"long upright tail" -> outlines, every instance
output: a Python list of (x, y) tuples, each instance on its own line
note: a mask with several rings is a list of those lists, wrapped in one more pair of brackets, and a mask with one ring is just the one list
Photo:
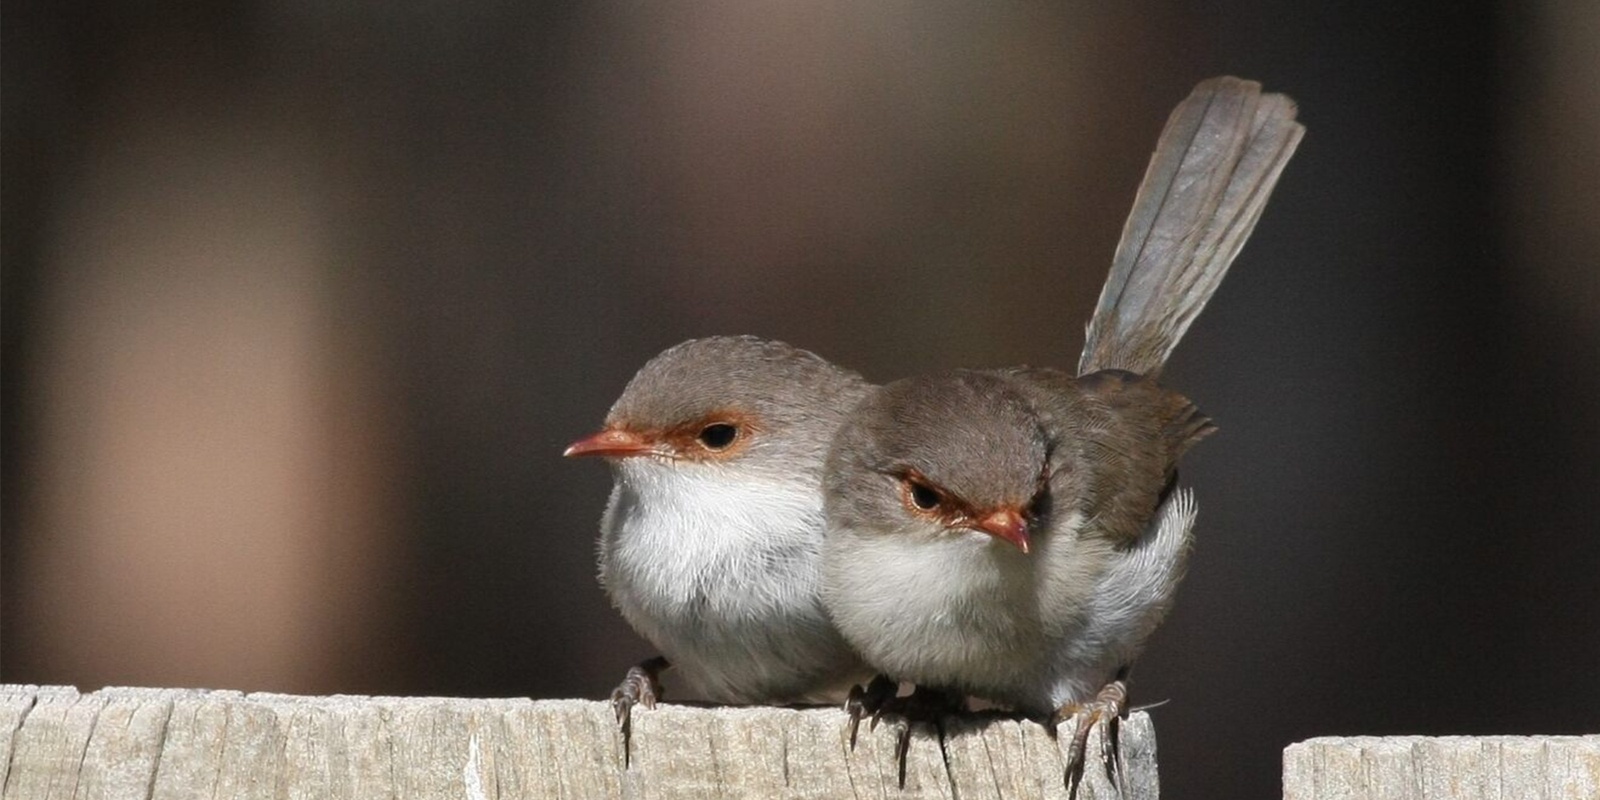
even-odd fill
[(1231, 77), (1204, 80), (1171, 114), (1145, 174), (1088, 330), (1078, 373), (1083, 374), (1113, 367), (1151, 376), (1160, 372), (1171, 352), (1217, 288), (1257, 222), (1281, 172), (1303, 135), (1292, 100), (1280, 94), (1261, 94), (1259, 83)]

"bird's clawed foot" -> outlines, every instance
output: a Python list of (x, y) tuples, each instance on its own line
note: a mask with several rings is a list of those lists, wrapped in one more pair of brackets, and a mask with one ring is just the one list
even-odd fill
[(663, 693), (658, 674), (670, 665), (666, 658), (658, 656), (647, 660), (629, 669), (623, 681), (611, 694), (611, 703), (616, 719), (622, 730), (624, 748), (625, 766), (631, 764), (631, 712), (634, 705), (642, 705), (646, 708), (653, 708)]
[(851, 688), (844, 708), (850, 717), (850, 747), (853, 752), (857, 744), (859, 724), (864, 716), (871, 716), (869, 730), (874, 729), (885, 709), (895, 698), (899, 685), (885, 675), (879, 674), (872, 679), (866, 687), (856, 685)]
[(905, 718), (906, 724), (896, 742), (895, 753), (900, 787), (904, 789), (912, 728), (916, 722), (929, 722), (942, 732), (939, 719), (944, 715), (961, 711), (965, 704), (964, 697), (959, 693), (917, 686), (911, 694), (904, 697), (897, 696), (898, 684), (886, 676), (878, 675), (864, 689), (859, 686), (853, 687), (846, 703), (846, 709), (850, 716), (850, 746), (854, 751), (861, 717), (870, 715), (869, 731), (875, 729), (878, 722), (885, 714), (895, 714)]
[(1124, 785), (1122, 778), (1123, 767), (1118, 740), (1119, 721), (1127, 709), (1127, 686), (1123, 678), (1119, 677), (1103, 687), (1092, 701), (1080, 704), (1069, 704), (1057, 710), (1051, 719), (1048, 728), (1053, 734), (1059, 725), (1071, 719), (1077, 722), (1068, 752), (1064, 779), (1070, 797), (1075, 797), (1085, 769), (1087, 744), (1090, 731), (1096, 726), (1102, 726), (1100, 758), (1105, 767), (1107, 778), (1115, 787)]

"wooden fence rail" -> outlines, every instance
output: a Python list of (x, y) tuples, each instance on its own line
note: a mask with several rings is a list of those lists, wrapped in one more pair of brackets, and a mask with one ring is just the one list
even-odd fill
[[(1069, 730), (1057, 741), (1037, 723), (997, 716), (965, 715), (944, 719), (942, 737), (929, 725), (918, 726), (908, 755), (906, 785), (900, 790), (894, 750), (900, 724), (886, 721), (849, 751), (843, 711), (835, 709), (661, 707), (635, 716), (630, 765), (624, 766), (621, 739), (607, 703), (570, 700), (314, 697), (198, 690), (110, 688), (86, 694), (68, 687), (0, 686), (0, 761), (4, 798), (273, 798), (600, 798), (833, 797), (1064, 797), (1062, 752)], [(1136, 714), (1122, 726), (1126, 797), (1155, 798), (1157, 791), (1154, 735), (1147, 715)], [(1091, 761), (1079, 798), (1116, 798), (1104, 770)]]
[(1600, 800), (1600, 735), (1581, 736), (1381, 737), (1320, 738), (1291, 745), (1284, 752), (1284, 800), (1397, 800), (1416, 797), (1428, 800)]
[[(85, 694), (71, 688), (0, 685), (0, 779), (4, 800), (95, 800), (99, 798), (319, 798), (716, 798), (720, 797), (895, 798), (1064, 798), (1062, 750), (1068, 731), (1057, 741), (1036, 723), (998, 716), (960, 715), (942, 720), (943, 736), (924, 724), (913, 735), (904, 790), (899, 787), (894, 750), (901, 723), (887, 722), (848, 750), (844, 714), (836, 709), (662, 707), (636, 715), (631, 764), (624, 765), (622, 740), (606, 703), (573, 700), (311, 697), (199, 690), (111, 688)], [(1286, 800), (1600, 800), (1600, 735), (1556, 737), (1369, 737), (1316, 739), (1292, 745), (1283, 754)], [(1079, 798), (1156, 798), (1156, 743), (1148, 715), (1136, 714), (1122, 726), (1126, 795), (1117, 795), (1099, 764), (1090, 763)], [(1209, 796), (1203, 787), (1173, 787), (1180, 796)]]

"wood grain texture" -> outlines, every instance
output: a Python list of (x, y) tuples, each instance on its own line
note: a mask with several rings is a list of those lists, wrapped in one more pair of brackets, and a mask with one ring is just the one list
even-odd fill
[[(894, 746), (904, 723), (887, 719), (848, 750), (845, 715), (837, 709), (660, 707), (635, 713), (631, 766), (624, 767), (622, 741), (608, 704), (574, 700), (312, 697), (197, 690), (112, 688), (84, 694), (69, 687), (0, 686), (0, 774), (4, 799), (21, 798), (482, 798), (934, 798), (975, 797), (1064, 798), (1062, 748), (1070, 739), (1070, 725), (1054, 739), (1037, 723), (993, 715), (963, 715), (942, 720), (943, 735), (926, 722), (913, 730), (905, 789), (899, 788)], [(1122, 724), (1126, 796), (1115, 793), (1100, 762), (1091, 760), (1079, 798), (1157, 797), (1155, 742), (1149, 718), (1141, 712)], [(1093, 734), (1089, 752), (1098, 754), (1099, 736)]]
[(1600, 735), (1581, 736), (1379, 737), (1319, 738), (1291, 745), (1284, 753), (1284, 797), (1288, 800), (1396, 800), (1403, 798), (1424, 798), (1428, 800), (1593, 800), (1600, 797)]

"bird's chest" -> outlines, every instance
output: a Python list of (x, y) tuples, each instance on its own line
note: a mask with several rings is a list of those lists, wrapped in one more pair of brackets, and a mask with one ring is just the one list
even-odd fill
[(710, 635), (717, 629), (771, 623), (814, 594), (821, 509), (772, 485), (678, 477), (643, 481), (618, 481), (603, 526), (601, 557), (602, 579), (613, 600), (630, 620), (643, 628), (693, 626)]
[(854, 600), (849, 603), (850, 621), (860, 639), (871, 642), (869, 659), (902, 664), (898, 675), (937, 683), (988, 682), (991, 670), (1009, 674), (1031, 659), (1040, 628), (1035, 602), (1036, 580), (1023, 556), (996, 551), (1005, 546), (982, 534), (957, 534), (944, 541), (911, 545), (881, 536), (866, 541), (869, 552), (838, 566), (839, 577)]

